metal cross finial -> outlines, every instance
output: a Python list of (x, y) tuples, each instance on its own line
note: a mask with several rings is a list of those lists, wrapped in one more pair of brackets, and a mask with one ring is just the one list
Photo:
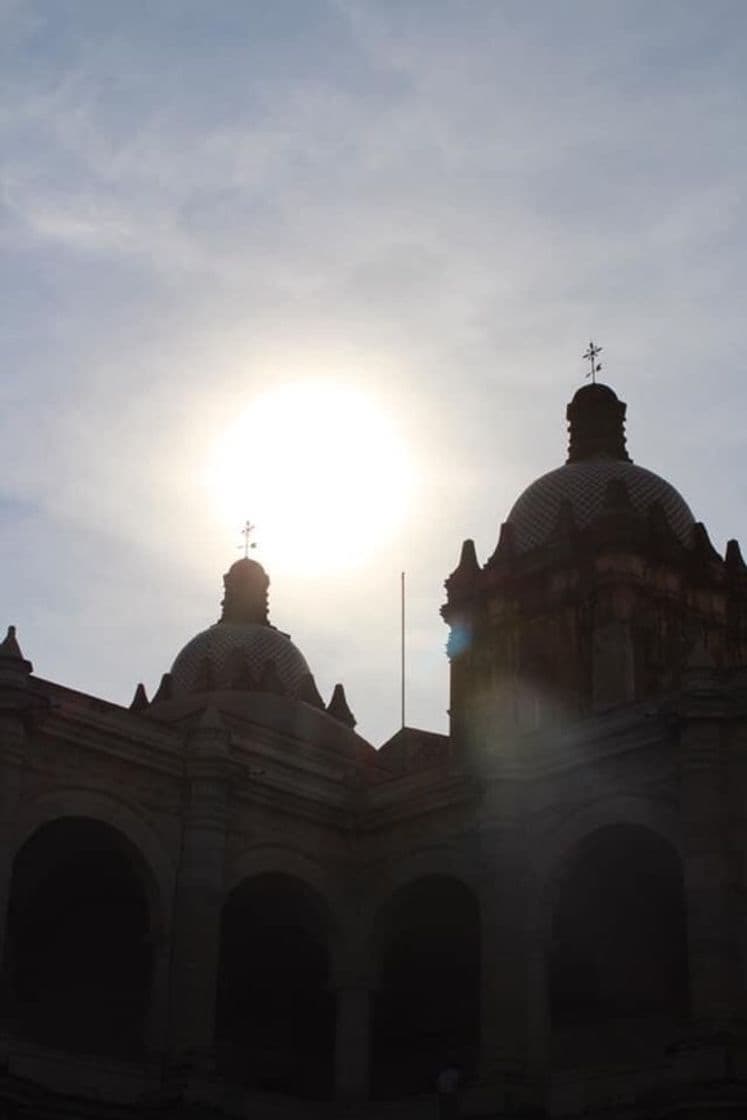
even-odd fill
[(244, 557), (248, 559), (249, 548), (253, 549), (256, 548), (256, 541), (250, 540), (251, 536), (255, 530), (254, 524), (247, 520), (244, 525), (241, 531), (244, 538)]
[(602, 368), (601, 362), (597, 363), (596, 359), (603, 349), (601, 346), (596, 346), (594, 342), (590, 340), (589, 347), (583, 356), (584, 360), (590, 361), (590, 370), (587, 372), (586, 377), (591, 377), (593, 383), (595, 383), (595, 376)]

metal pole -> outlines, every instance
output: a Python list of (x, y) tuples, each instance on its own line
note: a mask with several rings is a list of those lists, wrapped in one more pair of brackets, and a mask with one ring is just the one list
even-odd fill
[(405, 573), (403, 570), (401, 573), (401, 727), (405, 728)]

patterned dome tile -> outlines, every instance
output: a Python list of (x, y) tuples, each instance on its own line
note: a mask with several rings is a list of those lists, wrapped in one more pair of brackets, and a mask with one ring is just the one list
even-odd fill
[(310, 672), (308, 664), (302, 654), (287, 636), (270, 626), (254, 623), (233, 623), (219, 622), (192, 638), (176, 657), (171, 672), (174, 691), (178, 695), (193, 692), (207, 658), (211, 663), (216, 687), (230, 687), (237, 657), (241, 657), (254, 677), (259, 678), (268, 661), (273, 661), (278, 675), (289, 695), (297, 695), (304, 679)]
[(633, 508), (644, 515), (653, 502), (660, 501), (672, 529), (682, 542), (687, 544), (694, 517), (686, 502), (672, 485), (656, 474), (632, 463), (617, 460), (596, 459), (567, 464), (540, 477), (525, 490), (512, 507), (507, 520), (513, 526), (517, 547), (522, 552), (545, 542), (553, 531), (563, 502), (569, 500), (578, 526), (584, 528), (602, 512), (607, 483), (619, 478), (626, 484)]

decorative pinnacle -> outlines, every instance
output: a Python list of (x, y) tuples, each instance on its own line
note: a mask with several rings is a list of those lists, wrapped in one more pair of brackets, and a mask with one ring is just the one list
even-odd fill
[(249, 549), (255, 549), (257, 545), (256, 541), (250, 539), (256, 528), (254, 524), (247, 520), (242, 528), (241, 533), (244, 538), (244, 545), (238, 547), (243, 547), (244, 551), (244, 558), (248, 558)]
[(587, 378), (591, 377), (592, 383), (595, 383), (595, 376), (602, 368), (602, 364), (596, 360), (603, 348), (597, 345), (591, 339), (589, 345), (582, 359), (590, 361), (590, 368), (586, 375)]

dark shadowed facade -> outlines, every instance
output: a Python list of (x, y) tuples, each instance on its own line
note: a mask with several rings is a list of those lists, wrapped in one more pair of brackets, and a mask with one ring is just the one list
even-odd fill
[(140, 685), (129, 710), (34, 676), (11, 628), (0, 648), (0, 1115), (36, 1117), (433, 1117), (435, 1078), (450, 1065), (461, 1069), (463, 1117), (577, 1116), (619, 1118), (740, 1116), (747, 1113), (747, 820), (747, 572), (735, 540), (721, 558), (673, 485), (629, 460), (624, 433), (625, 406), (607, 386), (580, 388), (569, 406), (569, 461), (528, 486), (508, 514), (494, 554), (481, 565), (469, 540), (445, 588), (451, 682), (449, 737), (405, 727), (378, 751), (360, 737), (342, 687), (324, 703), (303, 653), (268, 620), (268, 578), (259, 563), (241, 559), (226, 573), (221, 619), (186, 644), (150, 700)]

